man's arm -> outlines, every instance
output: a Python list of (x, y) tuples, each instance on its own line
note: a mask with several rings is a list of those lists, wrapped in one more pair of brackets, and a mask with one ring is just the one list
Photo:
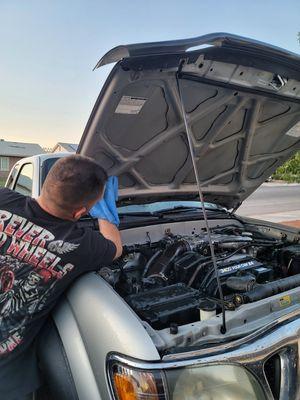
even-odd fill
[(118, 194), (118, 182), (117, 177), (111, 176), (107, 181), (103, 198), (94, 205), (90, 211), (90, 215), (98, 219), (99, 229), (103, 236), (114, 243), (116, 247), (116, 253), (114, 259), (120, 257), (122, 253), (122, 243), (120, 234), (118, 229), (119, 221), (118, 213), (116, 205)]
[(120, 233), (118, 229), (115, 225), (104, 219), (98, 219), (99, 227), (99, 229), (103, 236), (114, 243), (116, 247), (116, 253), (114, 259), (119, 258), (122, 254), (122, 243)]

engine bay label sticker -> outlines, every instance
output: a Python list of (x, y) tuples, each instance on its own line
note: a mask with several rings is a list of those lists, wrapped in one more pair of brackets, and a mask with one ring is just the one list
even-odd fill
[(279, 299), (280, 306), (283, 307), (289, 306), (291, 303), (291, 297), (288, 295), (286, 295)]
[(147, 99), (138, 97), (126, 96), (122, 96), (122, 97), (115, 111), (115, 113), (122, 114), (138, 114), (141, 110)]
[(291, 136), (297, 138), (299, 138), (300, 136), (300, 122), (297, 123), (297, 124), (292, 127), (289, 131), (287, 131), (286, 135)]

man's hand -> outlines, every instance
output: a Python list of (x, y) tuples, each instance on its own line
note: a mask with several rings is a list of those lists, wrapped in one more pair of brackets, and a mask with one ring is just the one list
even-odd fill
[(117, 210), (116, 203), (118, 196), (118, 182), (117, 177), (111, 176), (107, 181), (103, 198), (94, 205), (90, 211), (90, 215), (94, 218), (98, 218), (99, 222), (99, 228), (104, 237), (112, 241), (115, 245), (117, 249), (115, 257), (116, 258), (120, 257), (122, 253), (122, 244), (120, 234), (117, 228), (119, 224), (119, 219)]

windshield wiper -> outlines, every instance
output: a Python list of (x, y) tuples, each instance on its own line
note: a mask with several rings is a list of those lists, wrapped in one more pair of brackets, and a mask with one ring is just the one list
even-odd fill
[(129, 212), (123, 212), (119, 213), (119, 217), (131, 216), (134, 217), (157, 217), (157, 218), (161, 217), (161, 214), (159, 212), (153, 211), (154, 212), (146, 211), (140, 211), (142, 212), (135, 211), (131, 211), (133, 212), (127, 211)]
[[(156, 211), (145, 211), (137, 212), (139, 211), (127, 212), (123, 212), (119, 214), (120, 217), (125, 216), (148, 217), (152, 217), (163, 218), (165, 214), (166, 215), (174, 214), (189, 213), (193, 213), (195, 212), (201, 215), (202, 211), (202, 207), (176, 206), (174, 207), (160, 210)], [(209, 212), (207, 213), (218, 214), (227, 214), (227, 211), (223, 209), (215, 208), (207, 208), (205, 209)]]
[[(161, 210), (158, 212), (167, 214), (174, 213), (195, 212), (202, 213), (202, 207), (197, 207), (179, 206), (175, 206), (174, 208)], [(226, 210), (218, 208), (208, 207), (206, 207), (205, 210), (210, 213), (218, 213), (222, 212), (226, 213)]]

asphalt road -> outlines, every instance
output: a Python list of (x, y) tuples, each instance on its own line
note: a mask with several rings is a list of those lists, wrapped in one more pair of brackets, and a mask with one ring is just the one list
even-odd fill
[(300, 184), (287, 184), (265, 183), (245, 201), (241, 207), (237, 210), (237, 214), (262, 219), (271, 220), (275, 222), (290, 220), (300, 220)]

